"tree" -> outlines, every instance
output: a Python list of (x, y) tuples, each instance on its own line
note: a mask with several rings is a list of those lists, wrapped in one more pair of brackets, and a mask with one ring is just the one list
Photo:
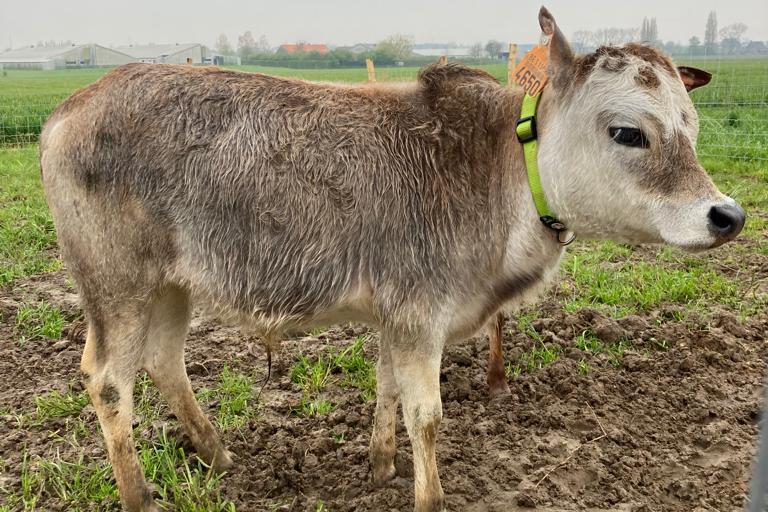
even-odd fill
[(414, 42), (414, 37), (400, 34), (395, 34), (377, 43), (373, 53), (373, 57), (376, 62), (384, 64), (390, 64), (396, 61), (401, 61), (406, 59), (411, 56)]
[(489, 40), (485, 46), (485, 51), (487, 55), (491, 58), (498, 58), (502, 50), (503, 45), (500, 41), (494, 40)]
[(231, 44), (228, 39), (228, 37), (224, 34), (220, 34), (217, 39), (215, 44), (215, 48), (216, 48), (218, 52), (224, 55), (232, 55), (234, 52)]
[(649, 19), (647, 17), (643, 19), (642, 27), (640, 31), (640, 40), (643, 42), (648, 43), (655, 46), (660, 46), (658, 38), (658, 33), (656, 17)]
[(246, 31), (244, 34), (238, 37), (238, 52), (242, 59), (245, 60), (251, 56), (255, 52), (256, 46), (256, 42), (251, 32), (252, 31)]
[(268, 41), (265, 36), (266, 35), (261, 35), (258, 42), (255, 46), (255, 51), (262, 54), (271, 53), (271, 47)]
[(717, 19), (715, 11), (711, 11), (708, 17), (705, 31), (704, 42), (704, 49), (706, 54), (709, 55), (715, 54), (717, 49)]
[(594, 41), (597, 46), (608, 45), (618, 45), (637, 40), (639, 36), (639, 29), (635, 28), (623, 28), (612, 27), (608, 28), (600, 29), (594, 32)]
[(469, 49), (469, 56), (474, 58), (478, 58), (482, 57), (483, 53), (483, 46), (480, 42), (473, 44)]
[(722, 39), (735, 39), (740, 40), (748, 28), (746, 24), (739, 22), (723, 27), (719, 32), (719, 34)]
[(330, 52), (330, 56), (333, 60), (337, 61), (339, 65), (344, 66), (353, 65), (356, 61), (356, 56), (349, 49), (343, 48), (336, 48)]
[(692, 56), (697, 56), (702, 54), (701, 42), (698, 37), (694, 36), (689, 39), (689, 51)]
[(571, 43), (575, 52), (579, 53), (583, 53), (594, 46), (594, 35), (591, 31), (583, 30), (579, 30), (574, 33), (571, 39)]
[(658, 32), (657, 21), (654, 16), (650, 21), (648, 29), (648, 35), (649, 37), (648, 42), (655, 46), (659, 44)]
[(739, 53), (741, 46), (741, 40), (748, 27), (743, 23), (739, 22), (723, 27), (719, 32), (721, 39), (721, 46), (723, 53), (730, 55)]

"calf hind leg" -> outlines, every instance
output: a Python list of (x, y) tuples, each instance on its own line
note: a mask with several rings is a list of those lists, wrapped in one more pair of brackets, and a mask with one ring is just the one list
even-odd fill
[(386, 336), (382, 336), (379, 346), (380, 347), (376, 373), (377, 387), (375, 418), (370, 446), (370, 461), (374, 484), (380, 486), (395, 476), (395, 469), (394, 462), (396, 454), (396, 422), (399, 393), (393, 372), (389, 342)]
[(487, 374), (487, 380), (490, 396), (493, 397), (501, 396), (510, 394), (510, 389), (507, 381), (504, 364), (502, 348), (502, 339), (504, 316), (502, 313), (498, 313), (490, 326), (489, 333), (489, 354)]
[(81, 366), (84, 384), (89, 394), (100, 422), (123, 506), (129, 512), (153, 512), (158, 510), (153, 501), (151, 488), (146, 483), (137, 455), (132, 435), (133, 388), (145, 340), (145, 331), (140, 308), (106, 315), (92, 307), (89, 311), (89, 325)]
[(224, 448), (216, 431), (201, 409), (195, 398), (186, 370), (184, 360), (184, 349), (191, 313), (191, 307), (188, 292), (171, 286), (154, 302), (151, 309), (149, 327), (147, 334), (147, 343), (144, 350), (142, 364), (153, 380), (188, 436), (201, 459), (215, 469), (222, 470), (231, 466), (232, 462), (229, 452)]

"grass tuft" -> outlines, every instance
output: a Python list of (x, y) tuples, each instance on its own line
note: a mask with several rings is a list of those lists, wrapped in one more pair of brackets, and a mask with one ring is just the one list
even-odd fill
[(599, 254), (590, 253), (588, 247), (571, 255), (564, 264), (564, 271), (572, 280), (561, 284), (560, 291), (565, 295), (564, 308), (570, 312), (589, 307), (603, 309), (615, 316), (622, 316), (632, 313), (646, 311), (663, 304), (679, 304), (694, 308), (703, 307), (714, 302), (735, 305), (741, 299), (738, 284), (721, 273), (707, 268), (699, 258), (689, 258), (678, 262), (686, 268), (670, 268), (646, 261), (628, 261), (613, 263), (601, 260)]
[(22, 304), (18, 309), (16, 314), (15, 323), (16, 330), (21, 333), (23, 337), (22, 341), (48, 338), (53, 339), (57, 339), (61, 338), (65, 320), (61, 310), (56, 306), (43, 302), (36, 304)]
[(556, 345), (546, 345), (537, 340), (531, 350), (521, 355), (517, 362), (508, 364), (506, 368), (506, 372), (507, 377), (512, 376), (518, 377), (523, 373), (531, 373), (548, 365), (559, 359), (561, 352), (561, 348)]
[(364, 345), (367, 338), (359, 335), (352, 344), (340, 351), (336, 349), (328, 349), (318, 357), (312, 358), (305, 355), (299, 355), (291, 371), (291, 381), (302, 389), (302, 398), (299, 405), (295, 410), (298, 414), (306, 416), (320, 416), (333, 410), (334, 404), (321, 396), (327, 385), (331, 382), (337, 382), (344, 388), (358, 389), (361, 401), (366, 402), (375, 399), (376, 385), (375, 366), (373, 362), (365, 358)]
[(240, 428), (257, 415), (258, 409), (253, 392), (255, 385), (255, 377), (237, 372), (225, 366), (214, 389), (204, 388), (198, 392), (198, 400), (202, 402), (218, 402), (217, 411), (215, 415), (215, 424), (223, 431)]
[(56, 390), (41, 396), (35, 397), (36, 414), (38, 421), (44, 421), (51, 418), (60, 418), (74, 416), (78, 416), (89, 402), (89, 398), (86, 392), (81, 392), (77, 394), (70, 392), (63, 394)]
[(608, 359), (609, 363), (616, 367), (621, 366), (623, 357), (625, 352), (632, 347), (631, 343), (626, 340), (620, 340), (616, 342), (607, 344), (603, 342), (590, 330), (584, 330), (576, 339), (576, 347), (584, 351), (593, 355), (604, 353), (608, 355)]
[(141, 463), (148, 480), (156, 483), (160, 497), (157, 501), (167, 509), (189, 512), (234, 512), (236, 509), (234, 504), (222, 496), (220, 490), (220, 482), (223, 475), (217, 473), (198, 460), (192, 464), (174, 439), (167, 436), (165, 430), (154, 443), (141, 443), (140, 452)]

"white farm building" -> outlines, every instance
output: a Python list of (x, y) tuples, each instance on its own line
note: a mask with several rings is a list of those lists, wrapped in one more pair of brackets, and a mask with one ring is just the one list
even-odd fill
[(200, 64), (210, 63), (210, 58), (208, 49), (197, 43), (191, 43), (187, 44), (164, 44), (132, 45), (115, 47), (115, 50), (133, 57), (134, 61), (148, 63), (191, 64), (201, 65)]
[(96, 44), (84, 44), (60, 47), (48, 47), (44, 46), (20, 48), (0, 53), (0, 69), (39, 69), (48, 70), (69, 68), (115, 66), (136, 61), (131, 56), (114, 49), (109, 48)]
[(44, 46), (20, 48), (0, 53), (0, 69), (34, 69), (49, 70), (71, 68), (116, 66), (132, 62), (205, 65), (240, 65), (240, 57), (231, 55), (223, 55), (197, 43), (187, 44), (155, 44), (122, 46), (111, 48), (95, 44), (89, 44), (58, 47), (48, 47)]

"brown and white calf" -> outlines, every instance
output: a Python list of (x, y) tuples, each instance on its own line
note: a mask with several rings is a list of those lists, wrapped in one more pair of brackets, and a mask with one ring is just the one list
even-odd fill
[[(148, 371), (202, 458), (218, 469), (231, 465), (231, 457), (195, 399), (185, 368), (183, 350), (193, 303), (208, 304), (219, 314), (273, 339), (286, 330), (344, 320), (366, 322), (381, 328), (377, 381), (377, 404), (370, 451), (373, 480), (381, 484), (394, 475), (396, 409), (400, 402), (413, 449), (416, 511), (443, 510), (444, 499), (434, 456), (442, 413), (438, 381), (443, 347), (473, 335), (508, 302), (518, 302), (540, 290), (557, 269), (563, 251), (554, 234), (538, 220), (515, 130), (522, 94), (504, 87), (484, 72), (455, 65), (432, 65), (422, 70), (417, 84), (405, 87), (342, 87), (217, 69), (135, 64), (118, 68), (61, 104), (47, 122), (41, 138), (42, 178), (65, 262), (77, 283), (89, 323), (81, 368), (85, 384), (98, 414), (124, 507), (129, 511), (156, 510), (132, 438), (133, 383), (139, 368)], [(695, 158), (697, 117), (681, 77), (666, 57), (643, 46), (603, 49), (581, 58), (574, 55), (546, 9), (538, 20), (551, 39), (551, 83), (544, 91), (538, 111), (540, 173), (548, 204), (578, 236), (631, 242), (664, 242), (693, 251), (713, 247), (733, 238), (744, 223), (743, 210), (718, 191)]]

